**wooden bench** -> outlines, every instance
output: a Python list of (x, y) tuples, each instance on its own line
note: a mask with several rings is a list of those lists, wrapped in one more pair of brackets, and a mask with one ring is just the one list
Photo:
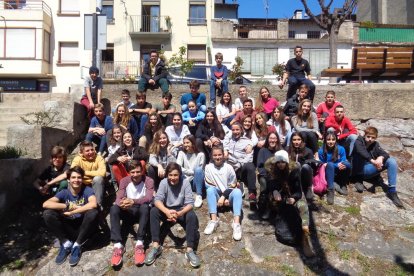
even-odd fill
[(406, 47), (396, 47), (392, 48), (378, 47), (371, 47), (367, 48), (353, 48), (352, 68), (346, 69), (340, 68), (342, 69), (330, 68), (326, 69), (321, 72), (321, 77), (337, 77), (347, 81), (348, 82), (352, 80), (372, 80), (376, 82), (379, 80), (400, 80), (402, 81), (414, 79), (414, 48)]

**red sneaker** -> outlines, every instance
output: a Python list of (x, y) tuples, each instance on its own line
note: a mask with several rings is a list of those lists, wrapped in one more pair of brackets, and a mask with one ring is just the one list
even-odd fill
[(115, 267), (120, 265), (121, 264), (123, 259), (122, 258), (125, 251), (124, 247), (120, 248), (114, 248), (113, 251), (111, 261), (111, 265)]
[(145, 253), (144, 246), (142, 245), (139, 245), (135, 246), (135, 251), (134, 255), (135, 265), (143, 265), (145, 260)]

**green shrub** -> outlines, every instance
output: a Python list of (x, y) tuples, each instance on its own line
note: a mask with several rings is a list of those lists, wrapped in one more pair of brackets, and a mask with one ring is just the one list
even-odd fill
[(11, 159), (18, 158), (24, 154), (23, 150), (21, 149), (10, 146), (6, 146), (2, 148), (0, 148), (0, 159)]
[(59, 116), (59, 112), (55, 111), (52, 111), (48, 110), (50, 111), (45, 111), (31, 112), (24, 115), (19, 118), (25, 123), (29, 125), (37, 125), (43, 127), (51, 127), (56, 126), (56, 124), (60, 122)]

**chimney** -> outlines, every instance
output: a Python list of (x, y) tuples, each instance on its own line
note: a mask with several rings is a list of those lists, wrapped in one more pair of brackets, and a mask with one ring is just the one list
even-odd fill
[(302, 17), (303, 11), (298, 9), (299, 10), (295, 10), (294, 13), (293, 19), (303, 19)]

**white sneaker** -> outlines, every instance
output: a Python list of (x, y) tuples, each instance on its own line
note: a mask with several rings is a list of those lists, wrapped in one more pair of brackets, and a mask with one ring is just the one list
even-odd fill
[(202, 198), (202, 196), (200, 195), (196, 195), (194, 205), (194, 207), (199, 208), (201, 207), (203, 203)]
[(233, 239), (237, 241), (241, 240), (242, 236), (242, 229), (240, 223), (234, 223), (233, 221), (232, 225), (233, 231)]
[(207, 225), (204, 231), (204, 234), (209, 235), (213, 233), (218, 226), (219, 225), (219, 221), (217, 219), (216, 221), (210, 220)]

